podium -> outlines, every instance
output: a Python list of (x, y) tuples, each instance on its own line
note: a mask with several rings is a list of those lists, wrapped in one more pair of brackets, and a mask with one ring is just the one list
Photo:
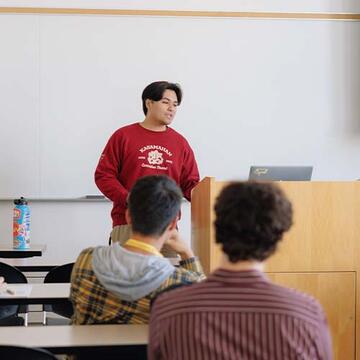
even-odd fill
[[(266, 262), (266, 272), (269, 278), (278, 284), (297, 289), (312, 295), (319, 300), (325, 310), (332, 334), (334, 358), (339, 360), (360, 359), (360, 305), (358, 305), (360, 296), (360, 182), (285, 182), (276, 182), (283, 190), (293, 204), (293, 226), (280, 243), (277, 252)], [(229, 182), (216, 181), (216, 179), (207, 177), (201, 181), (193, 191), (191, 206), (192, 245), (195, 252), (199, 257), (206, 274), (218, 267), (222, 251), (215, 242), (215, 231), (213, 225), (215, 217), (213, 209), (218, 194)]]

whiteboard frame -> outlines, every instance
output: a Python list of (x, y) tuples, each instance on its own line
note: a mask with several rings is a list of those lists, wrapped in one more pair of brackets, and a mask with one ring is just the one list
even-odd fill
[(156, 9), (152, 10), (144, 9), (120, 9), (66, 8), (32, 7), (0, 7), (0, 13), (23, 14), (35, 14), (80, 15), (93, 15), (126, 16), (161, 16), (184, 17), (206, 17), (237, 18), (260, 19), (282, 19), (337, 20), (360, 21), (360, 14), (350, 12), (346, 13), (338, 12), (268, 12), (246, 11), (209, 11), (187, 10), (164, 10)]

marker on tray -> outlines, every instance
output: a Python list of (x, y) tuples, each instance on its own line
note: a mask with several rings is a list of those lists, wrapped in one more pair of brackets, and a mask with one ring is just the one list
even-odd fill
[(0, 289), (0, 293), (5, 293), (11, 295), (15, 295), (15, 291), (6, 287), (5, 288), (6, 284), (5, 283), (5, 286), (2, 286)]
[(85, 198), (88, 199), (104, 199), (106, 198), (102, 195), (86, 195)]
[(15, 295), (15, 292), (12, 290), (7, 288), (6, 291), (7, 294), (11, 295)]

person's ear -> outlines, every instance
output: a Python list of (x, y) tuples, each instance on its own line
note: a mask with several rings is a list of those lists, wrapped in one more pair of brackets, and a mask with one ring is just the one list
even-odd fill
[(132, 223), (132, 219), (131, 218), (129, 209), (126, 209), (125, 212), (125, 219), (127, 224), (131, 224)]
[(177, 229), (177, 223), (179, 218), (178, 217), (177, 215), (170, 223), (168, 227), (168, 230), (171, 231)]
[(150, 110), (152, 102), (152, 100), (151, 99), (147, 99), (146, 98), (145, 103), (147, 110)]

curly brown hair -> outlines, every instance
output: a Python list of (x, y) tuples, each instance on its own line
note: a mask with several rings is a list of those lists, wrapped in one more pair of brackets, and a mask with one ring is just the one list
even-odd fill
[(269, 257), (276, 249), (277, 244), (281, 239), (283, 235), (292, 225), (292, 205), (283, 192), (277, 185), (271, 183), (249, 182), (235, 182), (225, 187), (221, 192), (216, 201), (215, 208), (216, 218), (215, 222), (216, 236), (216, 242), (222, 245), (222, 249), (232, 263), (243, 260), (255, 260), (262, 261)]

